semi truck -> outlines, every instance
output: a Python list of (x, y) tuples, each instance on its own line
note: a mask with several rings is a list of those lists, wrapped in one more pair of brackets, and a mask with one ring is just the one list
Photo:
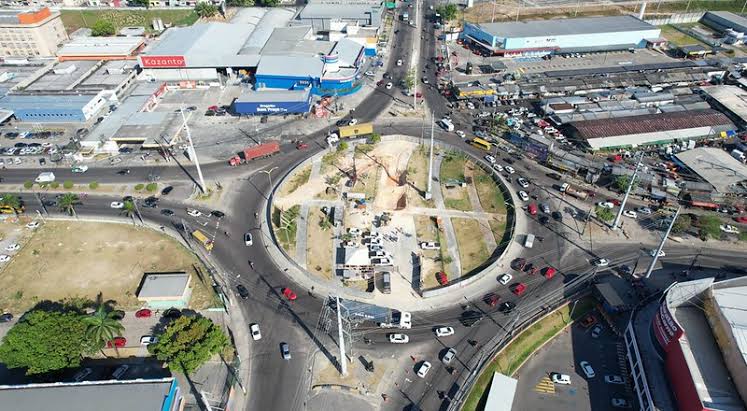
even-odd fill
[(228, 161), (230, 166), (236, 166), (258, 158), (268, 157), (281, 151), (278, 141), (271, 142), (260, 144), (246, 148), (243, 151), (232, 157)]
[(560, 191), (564, 193), (568, 194), (581, 200), (585, 200), (588, 196), (587, 192), (571, 185), (568, 183), (563, 183), (560, 187)]
[(213, 248), (214, 244), (212, 240), (207, 237), (204, 233), (199, 230), (194, 230), (191, 234), (194, 238), (204, 246), (206, 250), (211, 251)]

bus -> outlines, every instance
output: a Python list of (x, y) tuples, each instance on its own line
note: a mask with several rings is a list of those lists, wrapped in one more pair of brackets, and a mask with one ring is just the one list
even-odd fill
[(492, 149), (492, 144), (487, 141), (483, 139), (479, 138), (475, 137), (477, 138), (473, 138), (470, 142), (471, 145), (484, 150), (489, 151)]
[(204, 246), (206, 250), (211, 251), (213, 248), (213, 241), (209, 239), (206, 235), (199, 230), (194, 230), (196, 231), (192, 232), (192, 236)]
[(0, 205), (0, 214), (20, 214), (25, 212), (25, 208), (22, 204), (17, 208), (12, 207), (7, 205)]

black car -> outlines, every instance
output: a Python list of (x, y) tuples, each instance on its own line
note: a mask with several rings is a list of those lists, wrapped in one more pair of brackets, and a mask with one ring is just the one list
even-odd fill
[(156, 208), (158, 205), (159, 200), (155, 197), (147, 197), (143, 202), (143, 206), (147, 208)]
[(561, 220), (562, 222), (562, 214), (558, 211), (553, 211), (551, 215), (553, 219), (560, 222)]
[(336, 126), (340, 127), (345, 126), (347, 126), (349, 122), (349, 119), (342, 119), (336, 122)]
[(163, 317), (171, 319), (177, 319), (181, 317), (182, 316), (182, 312), (178, 309), (174, 308), (170, 308), (163, 312)]
[(0, 315), (0, 323), (10, 322), (13, 318), (13, 315), (10, 313), (2, 313), (4, 314)]
[(383, 78), (387, 79), (391, 79), (393, 77), (389, 74), (391, 73), (386, 72), (383, 74)]
[(562, 176), (560, 174), (556, 173), (547, 173), (546, 175), (551, 178), (557, 180), (561, 180)]
[(117, 171), (118, 176), (119, 175), (126, 175), (130, 173), (130, 169), (128, 167), (127, 169), (124, 169)]
[(237, 290), (242, 299), (248, 299), (249, 297), (249, 292), (246, 288), (246, 287), (240, 284), (237, 286)]
[(169, 216), (173, 216), (174, 214), (174, 212), (172, 210), (168, 209), (163, 209), (161, 212), (162, 215)]
[(472, 327), (483, 318), (482, 313), (473, 310), (469, 310), (462, 313), (460, 317), (460, 322), (466, 327)]
[(214, 210), (209, 214), (215, 217), (220, 219), (224, 217), (225, 217), (225, 213), (222, 212), (218, 210)]
[(539, 217), (539, 222), (544, 225), (545, 225), (550, 222), (550, 218), (544, 215)]
[(124, 154), (130, 153), (134, 150), (132, 148), (128, 147), (123, 147), (119, 149), (118, 152)]
[(162, 195), (167, 195), (173, 190), (173, 186), (166, 186), (161, 192)]
[(503, 159), (506, 163), (511, 164), (515, 163), (514, 162), (514, 160), (509, 157), (507, 157)]
[(517, 305), (513, 302), (512, 301), (508, 301), (501, 303), (499, 306), (499, 311), (500, 311), (506, 314), (510, 313), (516, 306)]

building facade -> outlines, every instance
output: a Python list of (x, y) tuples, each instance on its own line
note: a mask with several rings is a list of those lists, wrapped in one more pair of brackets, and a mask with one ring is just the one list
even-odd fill
[(59, 12), (52, 12), (46, 7), (38, 10), (26, 12), (10, 11), (0, 11), (0, 57), (21, 57), (54, 56), (60, 46), (68, 37), (62, 22)]

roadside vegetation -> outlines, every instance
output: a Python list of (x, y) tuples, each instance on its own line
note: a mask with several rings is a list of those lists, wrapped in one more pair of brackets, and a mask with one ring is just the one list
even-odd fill
[(461, 266), (462, 274), (465, 275), (476, 268), (485, 263), (489, 256), (489, 252), (484, 242), (482, 232), (479, 221), (474, 219), (458, 218), (452, 218), (451, 220), (456, 235)]
[[(158, 9), (148, 10), (60, 10), (61, 18), (65, 27), (69, 33), (71, 33), (81, 28), (94, 28), (98, 22), (103, 21), (112, 24), (116, 32), (124, 27), (139, 26), (145, 27), (147, 31), (152, 31), (152, 19), (157, 18), (162, 19), (165, 25), (184, 26), (188, 26), (193, 24), (198, 20), (198, 15), (192, 10), (181, 9), (177, 10)], [(102, 23), (99, 23), (99, 27), (102, 27)]]
[(273, 208), (272, 221), (276, 237), (283, 248), (289, 255), (295, 255), (296, 245), (296, 239), (297, 225), (300, 212), (300, 205), (295, 205), (286, 210), (282, 210), (276, 207)]

